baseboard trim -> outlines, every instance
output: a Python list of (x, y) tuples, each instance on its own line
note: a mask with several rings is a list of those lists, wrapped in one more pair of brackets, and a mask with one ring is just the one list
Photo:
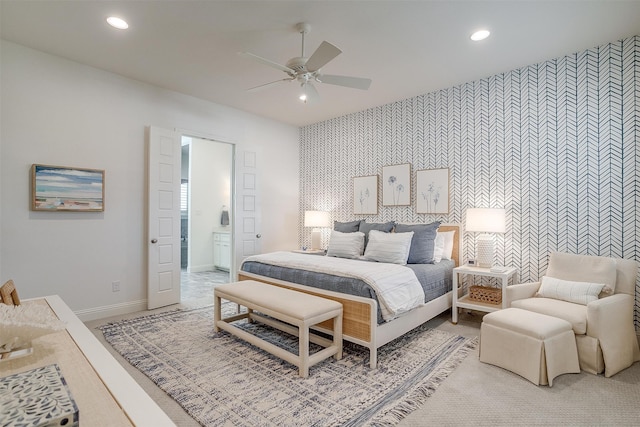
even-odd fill
[(186, 268), (188, 273), (192, 273), (205, 272), (215, 270), (215, 266), (212, 264), (208, 264), (206, 265), (202, 265), (190, 267)]
[(77, 311), (73, 313), (82, 321), (85, 322), (109, 317), (122, 315), (139, 311), (147, 310), (147, 299), (134, 301), (117, 304), (92, 308)]

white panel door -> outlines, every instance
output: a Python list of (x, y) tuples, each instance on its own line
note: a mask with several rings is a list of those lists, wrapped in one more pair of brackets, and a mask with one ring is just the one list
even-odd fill
[(148, 282), (147, 302), (148, 310), (180, 302), (180, 196), (181, 146), (179, 133), (150, 126), (148, 134), (148, 164), (147, 168), (148, 178), (148, 225), (147, 242)]
[(259, 157), (257, 152), (251, 151), (238, 150), (236, 161), (237, 168), (236, 181), (236, 193), (235, 226), (236, 232), (235, 247), (235, 257), (234, 274), (246, 257), (261, 253), (261, 219), (259, 183)]

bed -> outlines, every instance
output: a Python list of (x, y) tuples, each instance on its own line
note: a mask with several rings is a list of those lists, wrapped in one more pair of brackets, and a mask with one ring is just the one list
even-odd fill
[[(315, 275), (316, 280), (310, 280), (314, 275), (302, 270), (270, 265), (250, 259), (242, 265), (238, 275), (239, 280), (254, 280), (311, 294), (338, 301), (343, 304), (343, 339), (368, 348), (370, 352), (369, 366), (374, 369), (377, 365), (377, 348), (387, 343), (451, 308), (452, 302), (451, 280), (452, 269), (460, 264), (461, 242), (461, 228), (459, 224), (441, 224), (437, 231), (441, 232), (452, 231), (454, 236), (451, 260), (432, 264), (407, 265), (419, 276), (425, 274), (424, 271), (430, 271), (437, 277), (448, 277), (446, 290), (429, 292), (422, 280), (420, 282), (425, 292), (425, 301), (417, 307), (396, 316), (391, 320), (382, 319), (381, 307), (374, 292), (367, 286), (357, 286), (355, 291), (351, 290), (347, 293), (338, 290), (343, 288), (347, 280), (340, 276), (329, 278)], [(331, 324), (327, 322), (319, 325), (317, 329), (331, 334)], [(322, 282), (334, 284), (327, 289), (321, 289), (316, 286), (325, 286)], [(301, 255), (301, 257), (315, 257), (315, 255)]]

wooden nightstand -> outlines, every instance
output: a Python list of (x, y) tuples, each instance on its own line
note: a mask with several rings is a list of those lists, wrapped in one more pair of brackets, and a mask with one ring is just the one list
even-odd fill
[[(517, 269), (513, 267), (502, 267), (504, 271), (493, 271), (489, 268), (484, 268), (468, 266), (461, 266), (453, 269), (453, 291), (452, 314), (452, 323), (456, 324), (458, 320), (458, 308), (464, 308), (486, 312), (496, 311), (507, 307), (506, 289), (509, 283), (509, 279), (512, 278), (515, 285)], [(502, 300), (501, 304), (493, 304), (470, 300), (468, 294), (459, 297), (458, 278), (461, 275), (469, 275), (491, 277), (501, 279), (502, 296)]]

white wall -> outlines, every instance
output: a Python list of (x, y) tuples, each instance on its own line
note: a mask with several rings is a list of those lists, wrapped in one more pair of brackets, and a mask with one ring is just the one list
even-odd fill
[[(299, 148), (297, 128), (135, 81), (11, 43), (2, 40), (2, 60), (0, 74), (2, 128), (1, 133), (0, 187), (1, 225), (0, 280), (14, 279), (22, 299), (58, 293), (73, 310), (85, 319), (136, 309), (146, 301), (145, 180), (145, 126), (151, 125), (169, 129), (186, 129), (236, 143), (245, 148), (259, 147), (264, 156), (261, 187), (264, 201), (262, 218), (264, 251), (297, 247), (298, 175)], [(105, 169), (105, 212), (99, 213), (33, 212), (29, 210), (29, 167), (34, 163)], [(112, 293), (111, 282), (121, 280), (121, 292)]]
[[(213, 270), (213, 231), (221, 229), (220, 219), (223, 205), (230, 206), (231, 168), (233, 161), (232, 145), (228, 144), (194, 138), (191, 143), (190, 156), (190, 224), (189, 247), (189, 272), (196, 272)], [(231, 230), (231, 225), (224, 229)]]

